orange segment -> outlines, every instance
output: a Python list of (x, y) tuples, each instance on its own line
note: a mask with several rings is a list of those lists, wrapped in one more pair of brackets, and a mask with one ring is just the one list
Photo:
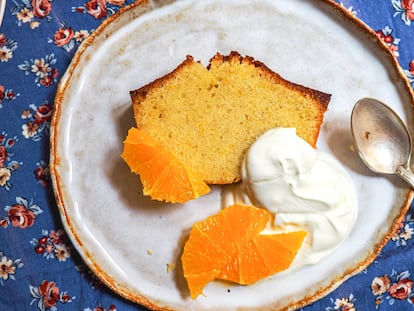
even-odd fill
[(187, 241), (181, 258), (184, 275), (187, 281), (191, 296), (194, 299), (202, 293), (204, 287), (214, 279), (221, 279), (244, 285), (251, 284), (288, 268), (295, 257), (307, 233), (303, 231), (288, 232), (271, 234), (261, 234), (271, 218), (271, 214), (266, 210), (251, 206), (236, 204), (222, 210), (218, 213), (194, 224)]
[(148, 134), (135, 128), (131, 128), (124, 142), (124, 149), (121, 156), (129, 166), (132, 172), (139, 174), (143, 187), (143, 193), (150, 196), (152, 199), (162, 201), (174, 203), (183, 203), (196, 198), (209, 192), (211, 190), (204, 181), (194, 172), (183, 164), (172, 154), (158, 145)]
[(282, 233), (274, 235), (259, 235), (253, 239), (246, 248), (241, 250), (240, 259), (240, 277), (239, 284), (250, 284), (268, 276), (284, 270), (288, 268), (295, 257), (297, 252), (306, 236), (306, 231), (295, 231), (297, 232)]
[(128, 164), (132, 171), (137, 172), (134, 170), (147, 161), (153, 158), (159, 151), (157, 145), (153, 139), (146, 133), (135, 128), (131, 128), (128, 132), (126, 140), (124, 142), (124, 147), (123, 154), (121, 155)]

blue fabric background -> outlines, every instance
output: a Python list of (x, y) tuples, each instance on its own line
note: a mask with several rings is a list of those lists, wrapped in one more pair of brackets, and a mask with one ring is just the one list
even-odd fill
[[(69, 1), (33, 0), (8, 0), (5, 18), (0, 29), (0, 310), (77, 310), (88, 311), (143, 310), (145, 309), (120, 297), (105, 287), (87, 268), (64, 233), (52, 191), (48, 166), (49, 158), (49, 135), (50, 115), (58, 81), (65, 71), (82, 39), (82, 35), (90, 34), (106, 18), (133, 0), (127, 0), (122, 4), (107, 0), (73, 0)], [(345, 310), (349, 311), (382, 310), (414, 310), (413, 279), (410, 274), (414, 272), (414, 251), (413, 247), (414, 217), (411, 209), (401, 227), (373, 264), (359, 274), (351, 278), (326, 297), (302, 309), (306, 311), (320, 311)], [(414, 1), (398, 0), (368, 1), (358, 0), (345, 0), (340, 3), (375, 30), (389, 45), (397, 57), (408, 78), (414, 84)], [(65, 33), (73, 38), (67, 42), (59, 41), (59, 35)], [(43, 11), (36, 11), (36, 3), (46, 2)], [(32, 69), (33, 65), (42, 69), (36, 75)]]

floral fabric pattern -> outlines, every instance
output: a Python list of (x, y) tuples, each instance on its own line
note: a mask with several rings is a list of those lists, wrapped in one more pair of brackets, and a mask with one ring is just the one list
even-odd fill
[[(53, 194), (49, 165), (49, 149), (50, 127), (54, 98), (58, 84), (79, 46), (109, 17), (135, 0), (9, 0), (6, 5), (5, 17), (0, 28), (0, 310), (64, 311), (69, 310), (94, 311), (134, 311), (147, 309), (124, 299), (111, 291), (91, 271), (82, 260), (64, 230)], [(306, 311), (316, 311), (414, 310), (414, 264), (414, 207), (411, 208), (376, 260), (362, 272), (348, 280), (325, 297), (299, 310)], [(336, 0), (339, 4), (368, 25), (389, 48), (399, 63), (403, 71), (414, 89), (414, 0), (386, 0), (382, 1)]]
[(393, 34), (393, 30), (388, 26), (384, 28), (376, 31), (378, 37), (384, 41), (388, 46), (395, 56), (397, 57), (399, 56), (398, 47), (400, 40), (399, 38), (395, 38)]
[(37, 106), (33, 104), (30, 105), (29, 109), (25, 109), (21, 114), (21, 118), (26, 121), (22, 126), (22, 135), (27, 139), (31, 139), (37, 141), (44, 137), (43, 132), (44, 130), (47, 138), (53, 109), (51, 105), (46, 102), (37, 107)]
[(401, 273), (397, 273), (396, 271), (392, 271), (391, 276), (387, 275), (387, 274), (375, 277), (372, 282), (371, 289), (372, 287), (372, 292), (376, 297), (375, 302), (376, 300), (377, 310), (383, 302), (387, 301), (389, 305), (394, 305), (397, 300), (406, 301), (410, 304), (414, 304), (413, 281), (410, 277), (409, 271), (405, 271)]
[(12, 151), (14, 146), (17, 141), (17, 136), (10, 138), (6, 132), (2, 132), (0, 135), (0, 189), (3, 188), (6, 190), (10, 190), (12, 186), (11, 181), (12, 175), (20, 166), (22, 164), (12, 159), (14, 155)]
[(66, 244), (68, 244), (68, 240), (65, 233), (61, 228), (57, 231), (52, 230), (50, 233), (46, 230), (42, 230), (42, 236), (39, 238), (35, 238), (30, 242), (34, 247), (34, 251), (36, 254), (43, 255), (44, 258), (49, 259), (56, 259), (60, 261), (66, 261), (70, 256), (70, 247)]
[(9, 226), (25, 229), (34, 225), (37, 216), (43, 212), (41, 208), (36, 204), (30, 202), (24, 198), (20, 197), (16, 197), (16, 203), (12, 205), (4, 207), (7, 214), (4, 218), (0, 219), (0, 225), (5, 228)]
[(14, 7), (11, 8), (11, 13), (16, 17), (16, 21), (17, 25), (21, 27), (25, 24), (29, 25), (32, 30), (40, 26), (41, 22), (44, 20), (51, 22), (52, 18), (50, 15), (52, 11), (52, 1), (44, 0), (31, 0), (33, 1), (25, 0), (20, 1), (14, 1)]
[(49, 43), (53, 43), (57, 46), (63, 48), (65, 51), (69, 52), (79, 45), (83, 40), (89, 36), (89, 30), (80, 30), (76, 31), (71, 27), (69, 27), (63, 24), (58, 30), (54, 33), (53, 38), (49, 38), (48, 41)]
[(7, 89), (4, 87), (6, 86), (0, 85), (0, 110), (3, 106), (3, 102), (6, 103), (6, 101), (11, 101), (17, 99), (15, 98), (21, 94), (16, 93), (11, 89)]
[(57, 79), (59, 74), (58, 70), (51, 65), (55, 65), (57, 61), (53, 54), (44, 56), (44, 58), (30, 59), (30, 61), (26, 61), (22, 64), (17, 67), (24, 71), (27, 76), (31, 74), (35, 76), (34, 80), (38, 87), (43, 86), (48, 87), (53, 84), (57, 82)]
[(333, 306), (329, 306), (325, 308), (325, 311), (337, 311), (335, 310), (342, 311), (356, 311), (356, 308), (354, 307), (355, 299), (351, 293), (350, 296), (346, 298), (345, 297), (333, 299), (332, 297), (331, 300)]
[(2, 253), (4, 252), (0, 252), (0, 284), (5, 287), (5, 281), (10, 280), (16, 280), (15, 276), (17, 272), (17, 269), (20, 269), (23, 265), (23, 264), (20, 259), (12, 260), (14, 259), (9, 258)]
[(392, 0), (392, 4), (396, 12), (395, 16), (396, 15), (400, 15), (400, 16), (402, 20), (406, 25), (410, 26), (412, 21), (414, 20), (414, 1), (412, 0)]
[(36, 303), (38, 309), (43, 311), (46, 310), (57, 310), (58, 303), (65, 304), (71, 302), (74, 297), (70, 297), (66, 291), (61, 291), (59, 287), (52, 281), (44, 280), (40, 285), (34, 286), (30, 285), (30, 293), (33, 298), (31, 304)]
[[(11, 39), (7, 38), (6, 38), (5, 34), (1, 33), (0, 34), (0, 62), (7, 62), (11, 59), (13, 58), (14, 52), (17, 48), (17, 42)], [(5, 97), (1, 98), (0, 96), (0, 101)], [(4, 86), (3, 88), (3, 93), (4, 91)]]

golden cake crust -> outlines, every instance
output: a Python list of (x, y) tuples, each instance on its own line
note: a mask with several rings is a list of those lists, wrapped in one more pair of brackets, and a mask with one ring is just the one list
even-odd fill
[(243, 56), (234, 51), (226, 56), (218, 53), (211, 59), (207, 68), (189, 56), (171, 72), (136, 90), (130, 92), (136, 124), (139, 129), (148, 132), (163, 147), (170, 151), (180, 160), (192, 169), (198, 172), (207, 183), (216, 184), (226, 184), (240, 180), (240, 165), (246, 150), (257, 137), (270, 128), (281, 127), (296, 127), (298, 135), (315, 147), (324, 115), (327, 109), (331, 95), (286, 80), (262, 63), (249, 56)]

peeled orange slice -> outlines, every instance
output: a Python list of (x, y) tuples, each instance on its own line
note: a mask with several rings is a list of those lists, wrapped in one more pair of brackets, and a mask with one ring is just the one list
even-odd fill
[(197, 174), (187, 167), (172, 154), (157, 144), (150, 135), (135, 128), (131, 128), (124, 142), (124, 149), (121, 155), (133, 172), (139, 174), (143, 187), (143, 193), (155, 200), (163, 201), (173, 203), (183, 203), (196, 198), (209, 192), (210, 188)]
[(267, 210), (251, 206), (236, 204), (222, 210), (218, 213), (194, 224), (184, 248), (181, 260), (184, 274), (193, 300), (202, 293), (204, 287), (210, 282), (216, 279), (222, 279), (244, 285), (248, 285), (288, 268), (295, 257), (307, 233), (303, 231), (299, 231), (271, 234), (263, 234), (262, 232), (272, 217)]

